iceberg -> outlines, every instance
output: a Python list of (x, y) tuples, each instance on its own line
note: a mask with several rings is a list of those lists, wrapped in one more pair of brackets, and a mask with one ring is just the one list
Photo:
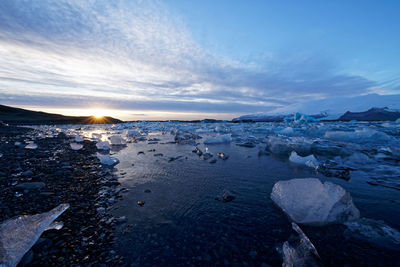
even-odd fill
[(293, 117), (289, 116), (284, 118), (284, 121), (287, 122), (316, 122), (320, 120), (318, 119), (313, 116), (311, 116), (297, 112), (292, 116)]
[(99, 160), (100, 160), (101, 164), (110, 166), (114, 166), (118, 164), (119, 162), (120, 161), (116, 158), (109, 155), (103, 155), (99, 153), (96, 154), (96, 155)]
[(326, 138), (337, 141), (343, 141), (359, 143), (363, 143), (367, 141), (377, 142), (381, 142), (390, 141), (391, 137), (385, 133), (383, 132), (379, 132), (375, 130), (369, 129), (364, 128), (364, 129), (353, 131), (327, 131), (325, 134), (325, 138)]
[(270, 196), (273, 202), (293, 221), (297, 223), (311, 225), (322, 225), (336, 223), (342, 223), (358, 219), (360, 215), (359, 211), (355, 206), (349, 193), (344, 190), (341, 186), (328, 182), (322, 183), (319, 179), (313, 178), (307, 178), (303, 179), (295, 179), (284, 181), (279, 181), (274, 185)]
[(44, 231), (52, 229), (59, 229), (63, 226), (59, 223), (54, 223), (54, 220), (69, 208), (69, 204), (62, 204), (48, 212), (29, 216), (27, 215), (7, 220), (0, 225), (0, 266), (16, 266), (24, 255), (36, 242)]
[(295, 151), (292, 151), (290, 156), (289, 159), (290, 162), (301, 165), (305, 165), (312, 168), (316, 168), (319, 166), (319, 162), (318, 161), (314, 156), (315, 155), (311, 155), (304, 157), (299, 156)]
[(98, 142), (96, 145), (97, 149), (102, 150), (110, 150), (110, 143), (108, 141), (104, 141), (102, 142)]
[(204, 144), (217, 144), (226, 143), (230, 143), (232, 139), (231, 136), (231, 134), (223, 134), (225, 135), (220, 135), (214, 138), (206, 139), (204, 142)]
[(72, 143), (71, 142), (70, 146), (72, 150), (79, 150), (83, 148), (83, 145), (82, 144)]

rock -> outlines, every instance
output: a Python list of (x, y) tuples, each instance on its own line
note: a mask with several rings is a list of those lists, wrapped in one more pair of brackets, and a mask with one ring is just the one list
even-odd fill
[(30, 170), (23, 172), (21, 174), (22, 177), (29, 177), (33, 176), (33, 172)]
[(146, 189), (145, 188), (144, 193), (151, 193), (151, 190), (150, 189)]
[(140, 206), (143, 206), (145, 203), (145, 201), (139, 201), (136, 203)]
[(224, 160), (226, 160), (230, 157), (228, 155), (221, 152), (218, 153), (218, 157), (219, 157)]
[(209, 163), (212, 164), (214, 164), (218, 161), (216, 159), (212, 159)]
[(229, 202), (235, 199), (235, 195), (234, 195), (228, 190), (224, 190), (222, 196), (223, 197), (217, 197), (214, 199), (220, 201), (225, 202)]
[(329, 182), (321, 183), (320, 179), (312, 178), (294, 179), (275, 183), (270, 196), (272, 200), (277, 206), (281, 208), (284, 213), (288, 215), (291, 220), (297, 223), (312, 225), (322, 225), (334, 223), (343, 223), (349, 221), (354, 221), (360, 217), (359, 211), (355, 206), (349, 193), (344, 190), (341, 186)]
[(16, 185), (16, 188), (26, 190), (39, 190), (44, 187), (45, 187), (45, 183), (41, 182), (25, 182), (27, 183), (23, 183)]
[(256, 146), (254, 143), (250, 142), (247, 142), (243, 143), (235, 144), (238, 146), (244, 147), (253, 148)]

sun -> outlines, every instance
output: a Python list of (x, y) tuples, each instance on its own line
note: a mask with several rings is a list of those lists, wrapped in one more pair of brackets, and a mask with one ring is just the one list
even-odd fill
[(91, 109), (90, 112), (91, 116), (92, 116), (96, 119), (101, 119), (105, 117), (106, 115), (106, 113), (107, 111), (100, 109)]

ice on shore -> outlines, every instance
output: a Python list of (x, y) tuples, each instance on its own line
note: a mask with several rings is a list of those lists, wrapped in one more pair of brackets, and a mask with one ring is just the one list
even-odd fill
[(37, 149), (38, 145), (37, 147), (37, 143), (36, 145), (35, 143), (31, 141), (28, 145), (25, 146), (26, 149), (33, 149), (31, 150)]
[(126, 140), (120, 136), (119, 135), (116, 135), (112, 136), (108, 137), (108, 138), (110, 141), (111, 145), (126, 145)]
[(79, 150), (83, 148), (83, 145), (82, 144), (72, 143), (71, 142), (70, 146), (72, 150)]
[(301, 267), (318, 266), (322, 266), (319, 255), (315, 247), (310, 240), (296, 223), (292, 222), (292, 229), (296, 232), (298, 236), (296, 237), (294, 241), (291, 241), (292, 244), (289, 243), (289, 241), (284, 242), (282, 248), (282, 254), (283, 260), (282, 267)]
[(62, 204), (48, 212), (29, 216), (27, 215), (7, 220), (0, 225), (0, 240), (1, 244), (0, 249), (0, 266), (17, 266), (17, 265), (24, 255), (36, 242), (44, 231), (52, 229), (60, 229), (61, 223), (54, 223), (54, 220), (69, 208), (69, 204)]
[(311, 225), (322, 225), (334, 223), (342, 223), (358, 219), (360, 215), (359, 211), (355, 206), (349, 193), (344, 190), (341, 186), (328, 182), (322, 183), (319, 179), (313, 178), (307, 178), (303, 179), (295, 179), (283, 181), (279, 181), (274, 185), (270, 196), (273, 202), (293, 221), (297, 223)]
[(301, 165), (305, 165), (312, 168), (316, 168), (319, 166), (319, 162), (318, 161), (314, 156), (315, 155), (311, 155), (303, 157), (299, 156), (295, 151), (292, 151), (290, 156), (289, 159), (290, 162)]
[(217, 136), (214, 138), (206, 139), (204, 142), (204, 144), (217, 144), (226, 143), (230, 143), (232, 139), (231, 136), (231, 134), (225, 134)]
[(110, 150), (110, 143), (107, 141), (101, 141), (103, 142), (98, 142), (96, 145), (97, 149), (102, 150)]
[(116, 158), (109, 155), (105, 155), (98, 153), (96, 155), (97, 157), (103, 165), (114, 166), (118, 164), (119, 162), (120, 161)]

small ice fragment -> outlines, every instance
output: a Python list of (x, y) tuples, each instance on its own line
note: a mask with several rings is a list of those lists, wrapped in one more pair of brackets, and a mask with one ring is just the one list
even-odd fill
[(118, 164), (119, 162), (120, 161), (116, 158), (108, 155), (103, 155), (99, 153), (96, 154), (97, 157), (103, 165), (114, 166)]
[(75, 142), (80, 143), (78, 142), (82, 142), (85, 140), (79, 135), (78, 134), (75, 138)]
[(293, 163), (301, 165), (305, 165), (309, 167), (316, 168), (317, 168), (319, 164), (318, 160), (313, 156), (315, 155), (311, 155), (304, 157), (299, 156), (295, 151), (292, 151), (292, 152), (289, 158), (289, 161)]
[(29, 216), (20, 216), (14, 219), (10, 219), (4, 222), (0, 226), (0, 239), (2, 244), (2, 248), (0, 251), (0, 266), (16, 266), (24, 255), (36, 242), (44, 231), (48, 230), (51, 225), (53, 225), (52, 229), (57, 229), (61, 224), (52, 224), (55, 219), (62, 214), (65, 210), (69, 208), (69, 204), (62, 204), (48, 212)]
[(98, 142), (96, 145), (97, 149), (102, 150), (110, 150), (110, 143), (107, 141), (101, 141), (103, 142)]
[(79, 150), (83, 148), (83, 145), (75, 143), (71, 143), (70, 146), (72, 150)]
[(285, 181), (279, 181), (274, 185), (270, 196), (273, 202), (293, 221), (297, 223), (312, 225), (323, 225), (333, 223), (342, 223), (358, 219), (360, 215), (359, 211), (355, 206), (349, 193), (344, 190), (341, 186), (328, 182), (322, 183), (319, 179), (313, 178), (308, 178), (304, 179), (293, 179)]
[(31, 142), (26, 146), (24, 147), (27, 149), (34, 149), (32, 150), (37, 149), (38, 146), (36, 146), (38, 145), (33, 142)]
[(112, 146), (113, 145), (126, 145), (126, 140), (120, 136), (116, 135), (112, 136), (111, 135), (108, 139), (110, 140)]

